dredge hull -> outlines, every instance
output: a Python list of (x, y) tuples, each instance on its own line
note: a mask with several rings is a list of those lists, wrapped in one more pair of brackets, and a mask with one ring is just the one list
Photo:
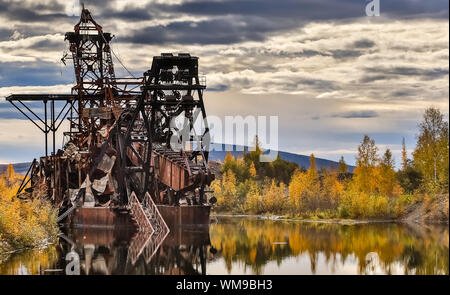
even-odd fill
[[(78, 228), (90, 227), (99, 228), (108, 228), (112, 229), (135, 228), (136, 226), (132, 219), (131, 214), (127, 211), (120, 211), (105, 207), (94, 207), (92, 208), (82, 207), (76, 209), (70, 217), (68, 221), (69, 227)], [(181, 206), (157, 205), (158, 208), (161, 214), (170, 229), (180, 226), (208, 226), (210, 222), (210, 206)]]
[(94, 207), (90, 208), (86, 207), (81, 207), (76, 209), (72, 215), (71, 215), (67, 223), (70, 227), (75, 228), (95, 228), (114, 229), (135, 228), (135, 225), (128, 211), (120, 211), (116, 210), (106, 207)]
[(171, 229), (177, 226), (208, 226), (210, 222), (210, 206), (179, 206), (161, 205), (157, 205), (158, 208), (162, 216), (167, 224)]

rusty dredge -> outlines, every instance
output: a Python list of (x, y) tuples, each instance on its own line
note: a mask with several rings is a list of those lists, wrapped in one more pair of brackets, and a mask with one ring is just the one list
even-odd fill
[[(185, 54), (155, 56), (150, 69), (138, 78), (116, 78), (111, 54), (115, 54), (109, 46), (113, 36), (96, 23), (88, 10), (83, 8), (79, 23), (75, 25), (74, 32), (66, 33), (65, 38), (70, 44), (70, 53), (63, 58), (72, 58), (77, 82), (70, 95), (58, 95), (38, 94), (28, 95), (14, 94), (6, 99), (28, 118), (45, 134), (46, 156), (33, 162), (19, 191), (21, 197), (50, 199), (59, 209), (59, 222), (69, 223), (73, 226), (115, 226), (129, 219), (142, 231), (166, 234), (172, 226), (190, 224), (209, 224), (210, 201), (207, 197), (207, 187), (214, 178), (208, 168), (209, 131), (203, 102), (204, 80), (198, 73), (198, 58)], [(64, 120), (69, 120), (70, 130), (63, 133), (65, 143), (62, 149), (55, 150), (55, 135)], [(44, 118), (38, 117), (26, 103), (42, 102), (44, 107)], [(198, 118), (205, 122), (201, 134), (195, 134), (194, 124)], [(184, 132), (173, 123), (174, 119), (184, 115)], [(53, 151), (48, 155), (48, 136), (53, 137)], [(54, 107), (59, 103), (63, 108)]]

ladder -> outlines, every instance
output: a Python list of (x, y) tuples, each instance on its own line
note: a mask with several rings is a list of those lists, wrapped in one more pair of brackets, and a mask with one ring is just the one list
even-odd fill
[(170, 230), (160, 213), (156, 205), (148, 193), (145, 194), (142, 202), (139, 201), (134, 192), (131, 193), (130, 202), (131, 213), (139, 228), (137, 235), (133, 239), (128, 250), (128, 257), (133, 265), (134, 265), (142, 253), (147, 264), (149, 263), (169, 233)]

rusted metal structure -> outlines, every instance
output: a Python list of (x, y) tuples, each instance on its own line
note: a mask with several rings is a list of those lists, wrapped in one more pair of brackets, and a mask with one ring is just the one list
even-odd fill
[[(39, 161), (34, 161), (19, 192), (20, 197), (37, 198), (47, 198), (60, 208), (60, 221), (70, 221), (78, 226), (101, 225), (111, 226), (123, 215), (130, 215), (141, 230), (164, 236), (168, 231), (167, 225), (194, 224), (209, 224), (210, 203), (206, 196), (207, 187), (214, 178), (208, 168), (209, 133), (203, 101), (203, 92), (206, 86), (198, 71), (198, 58), (185, 54), (164, 54), (154, 57), (151, 67), (142, 77), (116, 78), (112, 57), (113, 52), (110, 43), (113, 37), (96, 22), (89, 11), (83, 7), (80, 20), (72, 32), (66, 33), (65, 40), (69, 42), (70, 52), (63, 60), (72, 59), (76, 78), (76, 84), (69, 95), (55, 95), (43, 94), (27, 95), (15, 94), (5, 98), (45, 133), (46, 153)], [(65, 119), (69, 120), (69, 130), (64, 133), (64, 147), (56, 151), (55, 134)], [(40, 101), (45, 105), (44, 118), (40, 118), (26, 103)], [(199, 136), (195, 132), (194, 123), (198, 120), (203, 121), (203, 128)], [(53, 140), (53, 151), (48, 155), (48, 136), (51, 132)], [(184, 118), (183, 128), (178, 128), (174, 122), (180, 118)], [(48, 102), (50, 106), (50, 120), (48, 116)], [(58, 109), (54, 103), (63, 103)]]

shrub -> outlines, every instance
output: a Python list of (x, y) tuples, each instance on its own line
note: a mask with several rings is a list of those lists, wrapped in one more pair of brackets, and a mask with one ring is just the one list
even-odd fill
[(10, 172), (6, 175), (0, 176), (0, 230), (1, 240), (5, 241), (11, 246), (15, 248), (31, 247), (40, 244), (43, 240), (52, 238), (56, 236), (58, 232), (57, 221), (57, 211), (46, 201), (38, 199), (23, 201), (16, 198), (16, 194), (19, 184), (20, 176)]

